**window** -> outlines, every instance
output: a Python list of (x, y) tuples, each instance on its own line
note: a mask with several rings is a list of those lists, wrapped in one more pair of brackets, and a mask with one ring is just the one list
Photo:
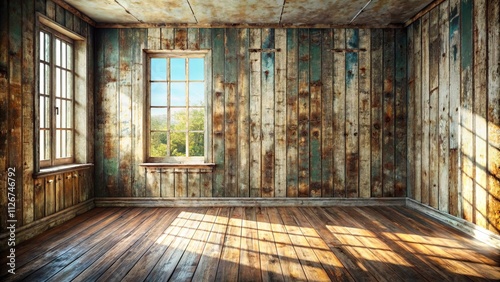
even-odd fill
[(148, 59), (148, 88), (149, 98), (148, 157), (149, 161), (182, 162), (204, 162), (206, 154), (206, 92), (205, 53), (163, 53), (161, 54), (149, 54)]
[(70, 163), (74, 162), (74, 72), (73, 68), (74, 64), (74, 45), (73, 40), (48, 28), (43, 28), (39, 33), (39, 113), (39, 151), (40, 167), (44, 167)]

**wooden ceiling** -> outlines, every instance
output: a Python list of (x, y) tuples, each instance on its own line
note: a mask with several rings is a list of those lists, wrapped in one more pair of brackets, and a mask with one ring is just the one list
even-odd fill
[(331, 0), (218, 0), (214, 1), (202, 0), (63, 0), (92, 19), (99, 26), (136, 26), (155, 25), (216, 26), (283, 26), (287, 27), (300, 26), (353, 26), (386, 27), (400, 26), (432, 2), (432, 0)]

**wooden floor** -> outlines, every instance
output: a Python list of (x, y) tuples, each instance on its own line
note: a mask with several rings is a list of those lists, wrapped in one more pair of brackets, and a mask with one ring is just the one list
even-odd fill
[(406, 207), (357, 207), (305, 208), (236, 208), (97, 208), (18, 246), (16, 250), (16, 275), (5, 273), (6, 253), (2, 253), (0, 281), (20, 280), (35, 281), (215, 281), (280, 281), (284, 280), (335, 281), (471, 281), (500, 279), (500, 252)]

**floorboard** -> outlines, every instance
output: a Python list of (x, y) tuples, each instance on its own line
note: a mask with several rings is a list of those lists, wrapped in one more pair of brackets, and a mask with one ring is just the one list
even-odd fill
[(7, 253), (2, 253), (0, 281), (232, 281), (460, 281), (500, 281), (500, 251), (423, 214), (405, 207), (247, 207), (193, 208), (96, 208), (17, 246), (15, 275), (7, 273), (5, 269)]

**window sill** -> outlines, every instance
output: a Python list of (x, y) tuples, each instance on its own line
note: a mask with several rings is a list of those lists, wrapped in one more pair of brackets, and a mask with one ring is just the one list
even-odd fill
[(169, 168), (176, 169), (174, 168), (185, 169), (208, 169), (213, 170), (213, 168), (217, 165), (214, 163), (142, 163), (139, 165), (143, 167), (158, 168)]
[(40, 169), (40, 171), (33, 174), (33, 178), (35, 179), (53, 175), (60, 174), (65, 172), (74, 171), (84, 170), (94, 166), (91, 162), (86, 164), (75, 164), (63, 165), (45, 168)]

